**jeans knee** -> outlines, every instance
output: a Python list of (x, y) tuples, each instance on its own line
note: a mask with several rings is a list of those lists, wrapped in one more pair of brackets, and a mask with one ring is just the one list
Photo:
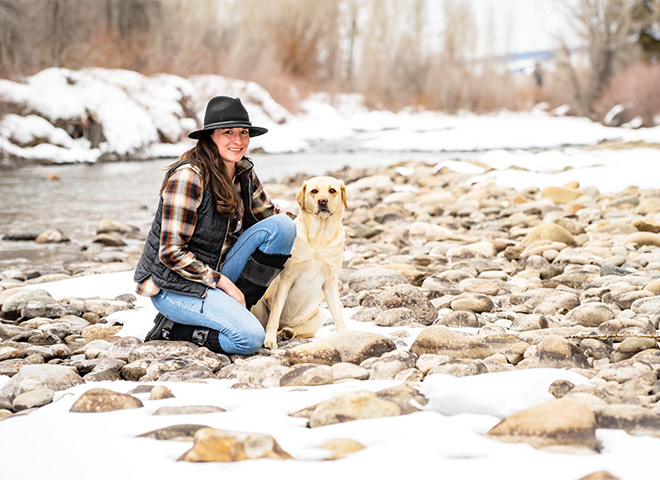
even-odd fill
[(244, 332), (244, 336), (243, 340), (240, 345), (237, 345), (237, 348), (241, 351), (235, 352), (237, 353), (246, 355), (247, 354), (251, 354), (255, 352), (264, 345), (265, 337), (265, 332), (263, 328), (257, 329), (256, 328), (249, 331)]
[(285, 214), (278, 214), (273, 218), (276, 218), (278, 223), (278, 230), (280, 234), (293, 240), (295, 238), (297, 229), (295, 224), (293, 220), (289, 216)]
[(287, 214), (278, 214), (267, 219), (271, 222), (271, 230), (270, 228), (271, 236), (270, 243), (288, 251), (285, 252), (266, 252), (269, 253), (286, 253), (288, 254), (292, 247), (296, 236), (297, 229), (293, 220)]

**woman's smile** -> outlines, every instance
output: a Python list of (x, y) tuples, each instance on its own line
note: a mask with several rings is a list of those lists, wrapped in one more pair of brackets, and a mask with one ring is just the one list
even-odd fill
[(212, 134), (211, 137), (214, 142), (223, 161), (230, 163), (237, 163), (242, 159), (246, 152), (250, 142), (249, 129), (238, 127), (237, 128), (215, 129)]

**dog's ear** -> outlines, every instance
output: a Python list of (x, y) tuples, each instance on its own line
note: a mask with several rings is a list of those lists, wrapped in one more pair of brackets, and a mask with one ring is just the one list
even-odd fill
[(305, 198), (307, 182), (304, 182), (302, 186), (299, 191), (298, 191), (296, 196), (296, 200), (303, 212), (305, 209)]
[(347, 209), (348, 208), (347, 201), (346, 188), (343, 182), (340, 182), (341, 197), (345, 208)]

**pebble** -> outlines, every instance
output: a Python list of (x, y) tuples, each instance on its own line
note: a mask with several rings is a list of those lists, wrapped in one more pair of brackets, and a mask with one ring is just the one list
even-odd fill
[(595, 432), (597, 425), (596, 416), (592, 410), (582, 402), (569, 398), (561, 398), (518, 412), (507, 418), (488, 431), (486, 436), (503, 441), (516, 443), (523, 442), (536, 448), (553, 447), (573, 447), (571, 451), (578, 452), (594, 452), (597, 447)]
[(268, 434), (230, 431), (205, 427), (197, 430), (194, 435), (194, 446), (182, 455), (178, 460), (192, 462), (232, 462), (265, 458), (279, 460), (292, 459), (291, 455), (282, 449), (275, 439)]

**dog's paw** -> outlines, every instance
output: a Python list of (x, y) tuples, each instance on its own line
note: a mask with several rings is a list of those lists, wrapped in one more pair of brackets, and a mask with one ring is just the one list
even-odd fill
[(287, 341), (292, 339), (295, 337), (295, 333), (292, 329), (288, 328), (282, 328), (278, 333), (277, 338), (282, 341)]
[(278, 348), (277, 340), (276, 339), (266, 338), (264, 342), (264, 347), (268, 349), (273, 350)]

